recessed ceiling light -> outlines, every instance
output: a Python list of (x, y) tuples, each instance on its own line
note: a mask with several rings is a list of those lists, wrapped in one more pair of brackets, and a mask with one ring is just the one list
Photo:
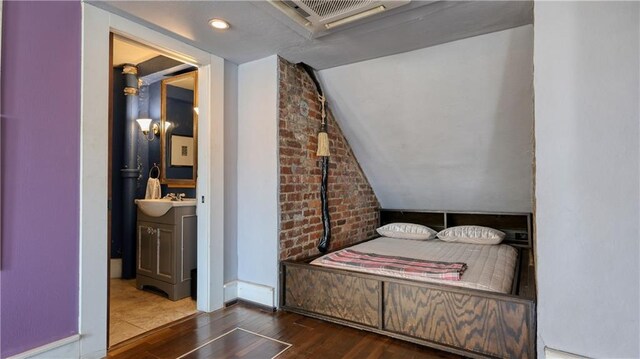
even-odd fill
[(230, 27), (229, 23), (224, 20), (215, 18), (209, 21), (209, 25), (214, 28), (216, 29), (223, 30), (227, 29)]

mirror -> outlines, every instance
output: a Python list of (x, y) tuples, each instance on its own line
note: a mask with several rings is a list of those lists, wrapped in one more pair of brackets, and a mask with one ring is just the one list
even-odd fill
[(161, 149), (161, 183), (170, 187), (195, 188), (197, 171), (197, 71), (193, 71), (162, 80), (161, 87), (161, 127), (160, 131)]

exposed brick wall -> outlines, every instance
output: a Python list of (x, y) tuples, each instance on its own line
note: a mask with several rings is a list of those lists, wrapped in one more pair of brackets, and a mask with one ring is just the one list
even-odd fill
[[(280, 259), (298, 259), (318, 254), (317, 243), (322, 234), (320, 190), (321, 174), (320, 159), (316, 156), (317, 136), (321, 121), (321, 107), (314, 84), (304, 70), (283, 59), (279, 59), (279, 128), (280, 202), (281, 215), (280, 232)], [(378, 223), (378, 200), (329, 109), (328, 114), (328, 132), (331, 153), (328, 182), (328, 199), (332, 230), (331, 249), (345, 246), (372, 236)]]

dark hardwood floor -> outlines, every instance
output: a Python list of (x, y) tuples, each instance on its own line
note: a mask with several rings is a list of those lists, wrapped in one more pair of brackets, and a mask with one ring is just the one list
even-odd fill
[(371, 359), (380, 358), (397, 359), (424, 358), (460, 358), (459, 356), (379, 335), (281, 311), (273, 313), (245, 304), (240, 303), (212, 313), (201, 313), (185, 320), (159, 329), (147, 336), (136, 338), (117, 346), (108, 352), (109, 358), (235, 358), (268, 359), (280, 352), (277, 359), (292, 358), (364, 358)]

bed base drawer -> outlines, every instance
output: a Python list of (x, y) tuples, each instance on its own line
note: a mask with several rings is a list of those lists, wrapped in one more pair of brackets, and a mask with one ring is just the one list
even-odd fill
[(379, 327), (379, 311), (380, 301), (379, 294), (381, 289), (379, 281), (323, 271), (311, 270), (296, 266), (286, 266), (286, 286), (283, 306), (294, 308), (337, 318), (372, 327)]
[(534, 358), (534, 351), (531, 342), (533, 336), (530, 330), (533, 303), (525, 301), (519, 302), (501, 300), (497, 298), (476, 296), (458, 292), (452, 292), (391, 282), (384, 285), (384, 329), (393, 332), (489, 356), (513, 358)]

